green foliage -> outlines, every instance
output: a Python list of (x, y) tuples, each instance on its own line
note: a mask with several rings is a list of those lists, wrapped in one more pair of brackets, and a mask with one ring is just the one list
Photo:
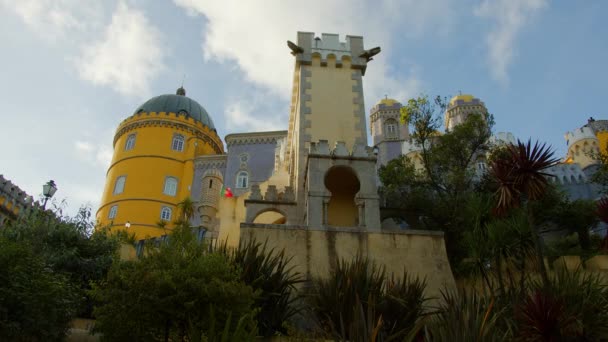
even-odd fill
[[(236, 332), (239, 325), (249, 333), (255, 330), (253, 303), (255, 296), (254, 291), (240, 280), (239, 270), (230, 263), (226, 256), (218, 253), (209, 253), (206, 248), (198, 243), (188, 226), (183, 225), (176, 227), (167, 243), (155, 248), (151, 248), (137, 261), (116, 261), (111, 267), (107, 280), (97, 284), (90, 293), (101, 304), (96, 307), (94, 313), (97, 320), (96, 327), (107, 340), (122, 340), (136, 336), (135, 340), (178, 339), (205, 336), (218, 327), (215, 322), (222, 322), (221, 330)], [(209, 319), (209, 312), (213, 312), (213, 320)], [(229, 317), (239, 317), (239, 320), (229, 320)]]
[(482, 297), (474, 293), (464, 293), (459, 295), (454, 293), (442, 292), (442, 300), (436, 312), (426, 318), (425, 326), (421, 328), (424, 333), (424, 339), (427, 341), (479, 342), (494, 341), (507, 341), (510, 332), (507, 328), (507, 330), (501, 329), (501, 321), (506, 312), (502, 309), (496, 308), (493, 299)]
[(75, 296), (80, 299), (75, 314), (81, 317), (91, 317), (93, 303), (86, 292), (90, 287), (90, 282), (104, 279), (111, 264), (122, 237), (111, 235), (101, 228), (93, 233), (93, 225), (90, 221), (91, 217), (90, 208), (81, 208), (77, 216), (73, 218), (65, 217), (58, 217), (48, 212), (37, 212), (28, 217), (12, 222), (10, 226), (1, 231), (0, 235), (10, 241), (27, 246), (37, 255), (52, 272), (63, 275), (70, 281)]
[(237, 249), (233, 251), (222, 248), (223, 253), (227, 255), (232, 263), (237, 266), (240, 272), (240, 280), (252, 287), (258, 294), (255, 300), (255, 305), (259, 310), (256, 317), (258, 324), (259, 333), (264, 336), (270, 336), (287, 333), (285, 325), (291, 318), (299, 312), (296, 304), (300, 299), (297, 293), (295, 286), (303, 281), (300, 275), (293, 270), (293, 266), (289, 265), (292, 259), (286, 256), (284, 250), (278, 252), (273, 248), (268, 248), (266, 243), (262, 244), (253, 240), (249, 240), (245, 242), (242, 241)]
[(53, 271), (39, 254), (29, 244), (12, 240), (0, 235), (0, 339), (10, 341), (63, 341), (71, 320), (76, 312), (79, 300), (76, 289), (64, 275)]
[(461, 242), (463, 232), (468, 229), (467, 217), (463, 215), (466, 204), (474, 194), (480, 192), (482, 182), (473, 169), (478, 158), (483, 158), (491, 148), (489, 140), (494, 122), (492, 115), (484, 112), (470, 114), (465, 122), (442, 134), (437, 132), (447, 105), (446, 100), (438, 97), (431, 101), (426, 95), (411, 100), (401, 109), (402, 119), (412, 126), (411, 142), (422, 148), (419, 156), (422, 163), (422, 169), (416, 169), (412, 160), (406, 157), (395, 159), (379, 169), (379, 176), (383, 184), (383, 194), (392, 208), (400, 208), (409, 226), (415, 229), (441, 230), (445, 232), (446, 245), (451, 261), (457, 261), (463, 258), (466, 253)]
[(552, 298), (563, 305), (563, 315), (561, 320), (567, 322), (574, 320), (572, 330), (569, 324), (562, 323), (559, 327), (569, 334), (575, 334), (579, 340), (588, 341), (596, 341), (608, 339), (608, 288), (603, 281), (600, 274), (587, 273), (580, 270), (574, 271), (557, 271), (551, 280), (549, 288), (545, 288), (541, 282), (534, 281), (529, 285), (533, 294), (542, 291), (544, 295)]
[(337, 338), (348, 340), (376, 336), (378, 341), (402, 340), (413, 328), (418, 318), (423, 312), (426, 299), (423, 293), (427, 282), (409, 276), (405, 272), (400, 280), (387, 276), (384, 268), (378, 266), (366, 258), (358, 257), (351, 262), (341, 260), (327, 279), (318, 279), (314, 281), (314, 289), (310, 299), (314, 314), (323, 330)]

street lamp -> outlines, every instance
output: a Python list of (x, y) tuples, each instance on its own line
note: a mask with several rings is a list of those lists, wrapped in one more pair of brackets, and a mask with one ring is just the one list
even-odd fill
[(45, 199), (43, 203), (43, 210), (45, 210), (47, 202), (55, 193), (57, 191), (57, 187), (54, 181), (50, 179), (50, 181), (43, 185), (43, 195)]

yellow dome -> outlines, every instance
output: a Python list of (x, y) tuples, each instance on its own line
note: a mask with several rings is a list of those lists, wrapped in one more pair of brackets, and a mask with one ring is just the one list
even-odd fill
[(472, 102), (474, 98), (474, 96), (469, 94), (462, 94), (455, 96), (450, 100), (449, 105), (451, 106), (455, 104), (457, 102), (455, 101), (461, 100), (464, 102)]
[(377, 105), (382, 104), (387, 106), (391, 106), (398, 102), (397, 100), (389, 98), (385, 98), (381, 100), (375, 105)]

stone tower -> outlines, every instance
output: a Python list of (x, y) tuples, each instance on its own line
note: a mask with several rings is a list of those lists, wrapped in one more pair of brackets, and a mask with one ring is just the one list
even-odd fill
[(199, 201), (198, 212), (200, 216), (200, 224), (212, 232), (215, 231), (214, 226), (216, 225), (214, 221), (218, 209), (220, 193), (223, 185), (223, 177), (221, 173), (218, 169), (209, 169), (203, 176), (202, 180), (201, 195)]
[(466, 94), (462, 94), (453, 97), (450, 101), (447, 108), (444, 119), (444, 126), (447, 131), (451, 131), (456, 126), (466, 121), (466, 120), (469, 115), (474, 113), (479, 114), (486, 114), (487, 110), (484, 103), (480, 100), (472, 95)]
[[(367, 146), (366, 122), (363, 97), (362, 78), (373, 55), (380, 52), (380, 48), (365, 50), (363, 44), (363, 38), (358, 36), (346, 36), (346, 40), (342, 42), (337, 34), (324, 34), (319, 38), (308, 32), (298, 32), (297, 43), (287, 42), (295, 58), (291, 108), (285, 158), (290, 176), (290, 184), (294, 189), (298, 203), (305, 203), (305, 184), (308, 153), (312, 142), (325, 141), (331, 149), (340, 141), (347, 150), (353, 149), (355, 145)], [(304, 207), (299, 205), (298, 216), (305, 216)]]
[(393, 99), (385, 98), (380, 101), (370, 109), (370, 124), (373, 147), (377, 150), (378, 165), (385, 165), (389, 161), (400, 156), (403, 142), (409, 138), (409, 130), (407, 124), (401, 122), (400, 117), (400, 109), (402, 104)]

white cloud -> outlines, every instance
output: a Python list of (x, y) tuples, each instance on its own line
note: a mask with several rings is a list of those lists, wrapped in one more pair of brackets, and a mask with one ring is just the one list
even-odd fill
[(547, 5), (546, 0), (485, 0), (473, 11), (477, 16), (490, 19), (495, 20), (495, 27), (486, 35), (486, 43), (489, 49), (488, 53), (489, 65), (492, 75), (497, 80), (504, 83), (508, 82), (508, 78), (507, 69), (512, 62), (515, 55), (515, 41), (519, 33), (532, 16)]
[(140, 95), (149, 93), (148, 85), (165, 67), (161, 35), (160, 31), (153, 26), (141, 11), (129, 7), (121, 1), (113, 14), (111, 22), (106, 29), (102, 39), (83, 48), (81, 56), (76, 60), (77, 67), (80, 73), (80, 77), (95, 84), (108, 86), (124, 95)]
[[(173, 0), (177, 5), (185, 9), (190, 15), (197, 13), (207, 18), (202, 47), (205, 59), (223, 62), (235, 63), (243, 72), (247, 80), (276, 92), (284, 99), (288, 99), (293, 68), (293, 59), (286, 45), (286, 40), (295, 40), (297, 31), (312, 31), (319, 35), (324, 32), (357, 35), (364, 35), (366, 47), (382, 46), (386, 54), (390, 54), (391, 45), (400, 43), (408, 37), (420, 36), (427, 32), (446, 31), (451, 24), (450, 0), (408, 1), (395, 1), (339, 0), (335, 1), (313, 0), (305, 2), (297, 1), (269, 0), (262, 5), (258, 2), (233, 0), (217, 1), (193, 0)], [(369, 82), (372, 87), (366, 86), (370, 93), (385, 94), (387, 83), (396, 89), (401, 84), (405, 89), (419, 83), (403, 76), (399, 73), (389, 74), (385, 58), (377, 58), (370, 65), (364, 84), (370, 79), (381, 79), (386, 82), (373, 81)], [(399, 92), (395, 89), (390, 92)]]
[(252, 102), (244, 101), (240, 100), (240, 101), (233, 102), (224, 110), (224, 115), (226, 122), (226, 128), (230, 131), (247, 132), (280, 130), (285, 128), (285, 124), (280, 117), (274, 117), (274, 120), (260, 120), (253, 115), (253, 112), (259, 110), (260, 106), (255, 104)]
[(85, 32), (99, 26), (103, 14), (101, 3), (97, 1), (67, 0), (0, 0), (0, 5), (12, 11), (23, 20), (26, 25), (44, 39), (51, 41), (66, 38), (68, 34), (72, 35), (79, 32)]

